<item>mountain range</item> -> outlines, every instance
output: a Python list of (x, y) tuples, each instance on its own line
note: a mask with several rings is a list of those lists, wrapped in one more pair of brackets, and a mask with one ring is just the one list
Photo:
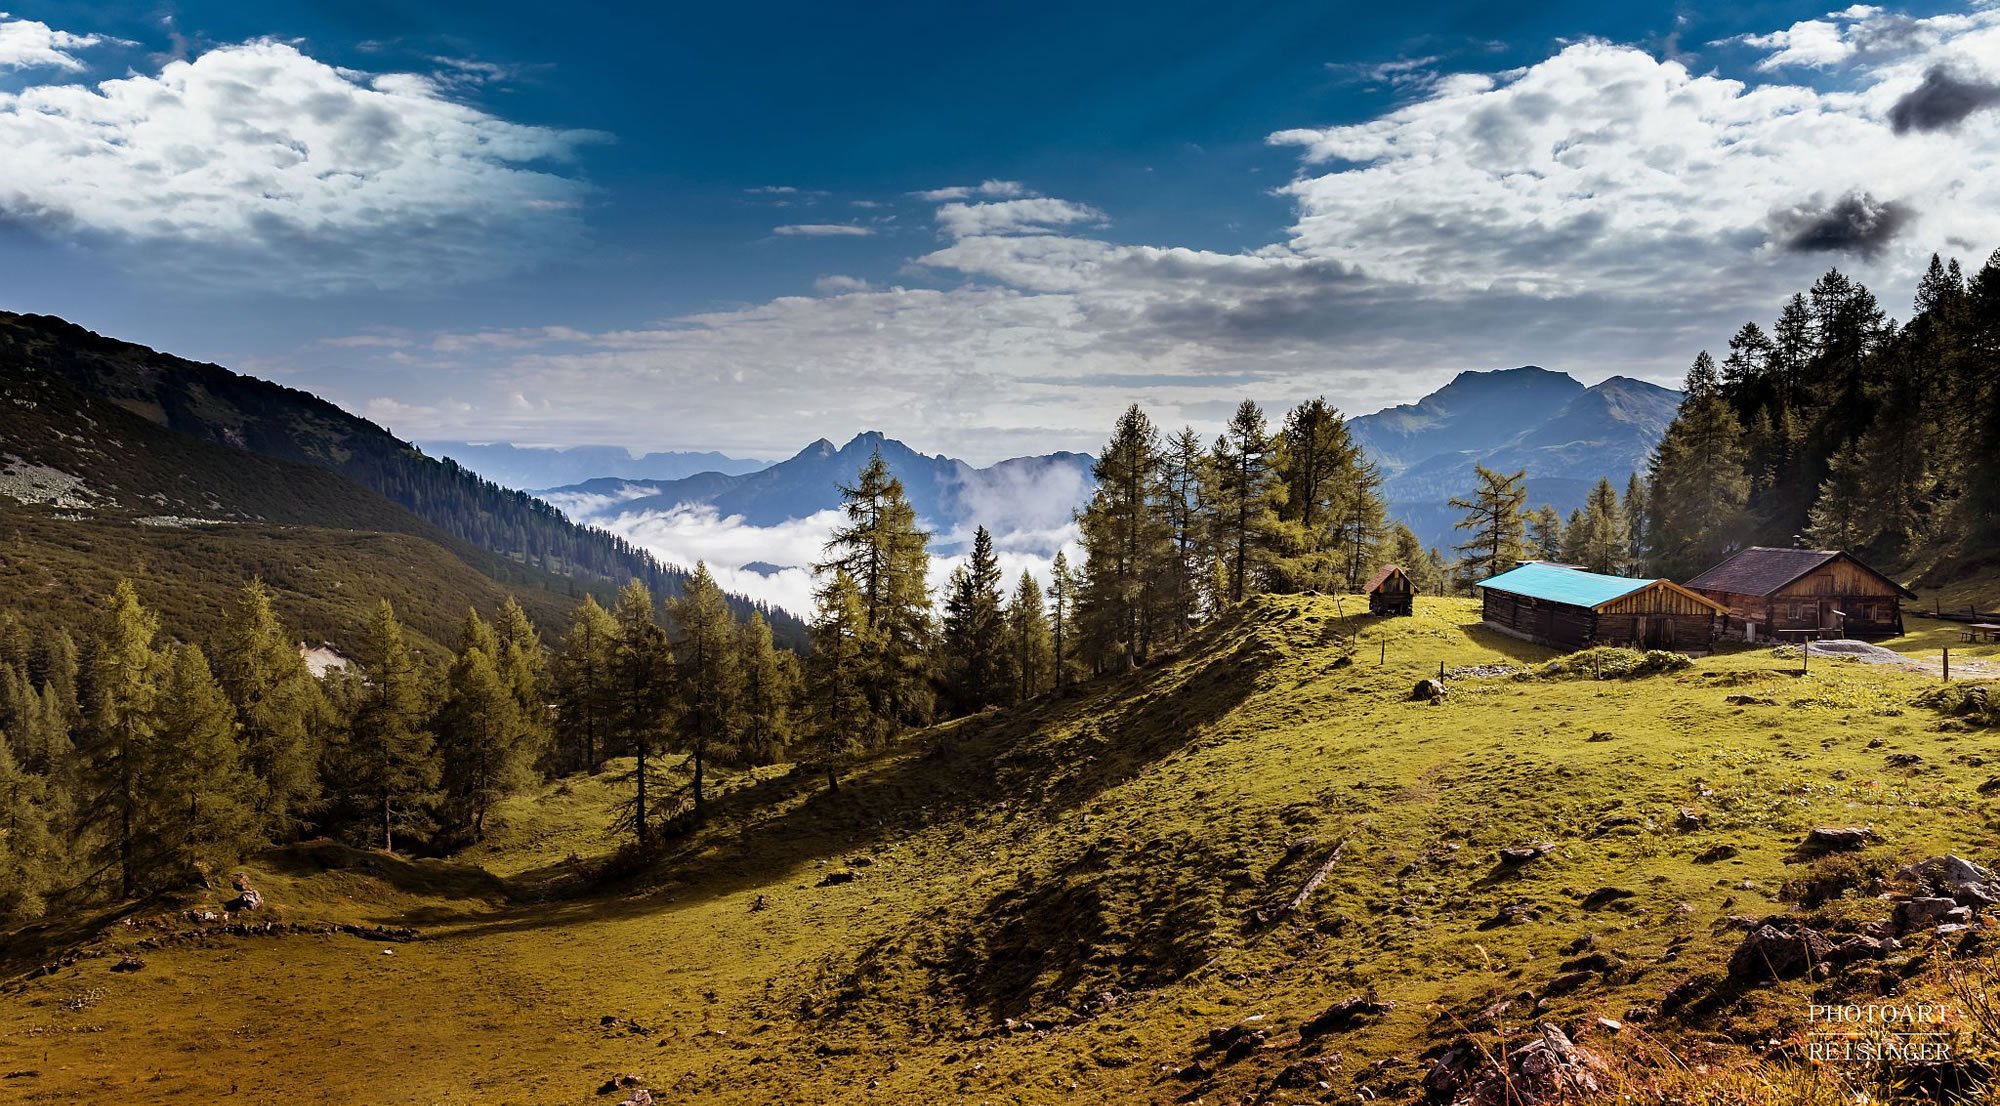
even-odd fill
[(607, 446), (543, 447), (521, 446), (506, 443), (420, 440), (414, 444), (432, 456), (451, 459), (483, 477), (505, 487), (524, 489), (545, 488), (603, 478), (620, 478), (636, 480), (674, 480), (706, 472), (741, 474), (767, 467), (768, 461), (737, 458), (718, 452), (651, 452), (636, 456), (623, 447)]

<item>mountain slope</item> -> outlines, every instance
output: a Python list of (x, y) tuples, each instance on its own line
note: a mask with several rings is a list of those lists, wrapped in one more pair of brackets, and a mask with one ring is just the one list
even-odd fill
[[(33, 369), (178, 435), (265, 458), (322, 468), (379, 495), (456, 541), (532, 569), (576, 579), (586, 585), (615, 584), (636, 576), (664, 595), (676, 594), (685, 576), (615, 536), (575, 524), (545, 502), (481, 479), (454, 462), (434, 460), (372, 423), (307, 393), (108, 338), (53, 317), (0, 312), (0, 373), (15, 375)], [(779, 613), (773, 628), (790, 642), (802, 640), (803, 626)], [(278, 495), (266, 491), (241, 508), (254, 515), (277, 509)], [(752, 605), (738, 598), (739, 612)], [(208, 466), (211, 476), (226, 466)]]
[[(1548, 652), (1479, 630), (1474, 601), (1422, 599), (1413, 618), (1358, 620), (1366, 663), (1338, 664), (1343, 606), (1330, 596), (1257, 599), (1154, 667), (913, 735), (854, 765), (834, 795), (813, 770), (774, 769), (725, 781), (707, 827), (669, 843), (658, 868), (596, 883), (612, 774), (568, 780), (497, 811), (489, 844), (448, 864), (308, 846), (259, 858), (250, 873), (290, 932), (238, 936), (185, 921), (181, 903), (146, 908), (134, 926), (89, 925), (79, 959), (33, 980), (18, 963), (0, 1001), (0, 1071), (25, 1072), (7, 1089), (48, 1102), (106, 1097), (144, 1078), (149, 1103), (297, 1097), (339, 1104), (579, 1103), (625, 1072), (678, 1103), (910, 1103), (1413, 1102), (1434, 1057), (1465, 1035), (1495, 1051), (1547, 1020), (1605, 1054), (1690, 1055), (1719, 1065), (1816, 1002), (1900, 986), (1931, 954), (1917, 942), (1832, 980), (1746, 986), (1723, 978), (1742, 923), (1788, 911), (1802, 893), (1838, 893), (1815, 923), (1847, 933), (1885, 918), (1893, 904), (1841, 882), (1949, 851), (1985, 861), (2000, 845), (1994, 826), (1977, 789), (1992, 771), (1917, 698), (1935, 675), (1817, 660), (1809, 674), (1763, 650), (1704, 657), (1686, 671), (1626, 681), (1454, 675), (1444, 702), (1411, 701), (1410, 685), (1444, 666), (1525, 666)], [(1795, 847), (1814, 824), (1871, 825), (1882, 843), (1816, 864)], [(329, 924), (418, 927), (403, 944), (314, 930)], [(1529, 842), (1534, 859), (1509, 863), (1499, 850)], [(1636, 1024), (1616, 1035), (1600, 1016)]]
[(767, 467), (767, 462), (736, 458), (717, 452), (652, 452), (634, 458), (624, 448), (597, 446), (558, 448), (521, 447), (505, 443), (480, 443), (437, 441), (422, 441), (415, 443), (429, 455), (450, 459), (504, 487), (527, 490), (570, 484), (602, 477), (641, 480), (674, 480), (706, 472), (741, 474)]

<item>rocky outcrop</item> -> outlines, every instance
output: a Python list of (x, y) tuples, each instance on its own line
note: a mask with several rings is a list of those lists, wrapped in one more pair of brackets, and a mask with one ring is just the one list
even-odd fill
[(1828, 956), (1834, 946), (1832, 941), (1819, 931), (1798, 923), (1774, 924), (1766, 922), (1747, 934), (1729, 960), (1728, 973), (1731, 979), (1741, 983), (1758, 983), (1803, 977)]
[(1500, 1053), (1486, 1050), (1469, 1040), (1457, 1042), (1439, 1057), (1423, 1081), (1424, 1102), (1433, 1106), (1538, 1106), (1601, 1093), (1606, 1083), (1607, 1068), (1600, 1056), (1576, 1044), (1554, 1024), (1542, 1023), (1531, 1040)]

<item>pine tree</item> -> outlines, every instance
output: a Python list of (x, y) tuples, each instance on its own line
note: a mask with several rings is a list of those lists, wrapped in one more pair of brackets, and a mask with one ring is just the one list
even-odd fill
[(1147, 619), (1159, 622), (1159, 638), (1168, 645), (1177, 645), (1200, 619), (1210, 556), (1208, 537), (1215, 508), (1210, 495), (1215, 486), (1212, 460), (1192, 427), (1187, 427), (1170, 439), (1160, 457), (1159, 510), (1168, 535), (1170, 554), (1154, 564), (1158, 577), (1144, 581), (1141, 588), (1153, 596), (1145, 604)]
[(611, 661), (610, 709), (607, 716), (610, 755), (634, 755), (636, 768), (621, 781), (633, 785), (632, 798), (620, 804), (613, 827), (632, 830), (641, 848), (651, 843), (650, 793), (657, 785), (658, 768), (653, 759), (671, 731), (675, 701), (674, 657), (667, 632), (657, 623), (652, 595), (642, 583), (634, 579), (622, 589), (612, 615), (618, 628)]
[(552, 691), (550, 685), (548, 653), (535, 626), (515, 597), (508, 595), (495, 618), (494, 628), (498, 649), (494, 659), (498, 672), (518, 706), (522, 732), (521, 737), (529, 752), (531, 765), (541, 765), (549, 759), (551, 752), (550, 714)]
[(1460, 555), (1459, 574), (1467, 582), (1487, 578), (1512, 568), (1525, 555), (1526, 529), (1522, 509), (1526, 499), (1525, 470), (1505, 475), (1475, 463), (1476, 487), (1469, 497), (1453, 497), (1448, 503), (1452, 508), (1468, 512), (1466, 517), (1456, 524), (1456, 528), (1473, 532), (1471, 538), (1455, 548)]
[(592, 596), (586, 595), (579, 605), (555, 665), (554, 692), (563, 738), (563, 760), (570, 770), (596, 773), (605, 754), (614, 689), (612, 669), (618, 633), (617, 624)]
[(1071, 681), (1073, 668), (1074, 628), (1078, 584), (1065, 551), (1059, 550), (1054, 557), (1051, 570), (1051, 586), (1049, 591), (1052, 677), (1054, 685), (1059, 689), (1067, 687)]
[(1647, 506), (1644, 485), (1637, 472), (1630, 474), (1621, 505), (1628, 542), (1625, 556), (1628, 563), (1637, 566), (1643, 564), (1646, 545), (1646, 530)]
[(430, 681), (419, 659), (410, 651), (392, 605), (385, 599), (378, 604), (371, 625), (367, 656), (362, 667), (365, 685), (352, 726), (353, 757), (345, 785), (371, 802), (383, 852), (394, 853), (396, 834), (419, 832), (429, 829), (429, 807), (440, 779), (440, 767), (434, 738), (427, 725)]
[(184, 645), (174, 648), (162, 664), (155, 732), (146, 754), (147, 821), (160, 852), (159, 863), (175, 862), (195, 871), (232, 865), (258, 840), (259, 820), (253, 803), (261, 784), (244, 770), (242, 747), (237, 738), (236, 713), (198, 646)]
[(1616, 491), (1608, 478), (1601, 478), (1589, 494), (1585, 510), (1587, 543), (1584, 566), (1594, 572), (1615, 575), (1622, 573), (1626, 568), (1629, 537)]
[(874, 633), (867, 617), (864, 594), (844, 570), (836, 569), (830, 582), (820, 589), (811, 626), (812, 650), (807, 661), (807, 686), (805, 736), (808, 748), (820, 760), (830, 792), (838, 790), (840, 770), (852, 752), (874, 743), (882, 735), (883, 721), (872, 708), (865, 685), (869, 656), (877, 647), (869, 639)]
[(119, 871), (120, 897), (130, 899), (138, 890), (142, 875), (148, 780), (142, 775), (154, 736), (161, 664), (154, 648), (158, 620), (143, 607), (130, 580), (120, 580), (111, 598), (92, 649), (90, 676), (91, 700), (88, 716), (88, 745), (82, 752), (90, 777), (92, 822), (98, 816), (108, 817), (111, 849)]
[(1427, 553), (1416, 534), (1404, 523), (1398, 522), (1391, 525), (1383, 554), (1384, 563), (1398, 565), (1410, 579), (1417, 594), (1438, 594), (1443, 584), (1442, 577), (1432, 578)]
[(929, 660), (932, 635), (931, 602), (927, 581), (929, 533), (920, 529), (901, 482), (893, 477), (878, 451), (862, 469), (854, 485), (841, 487), (845, 524), (834, 531), (826, 547), (831, 557), (813, 568), (817, 577), (845, 572), (859, 590), (869, 622), (869, 647), (864, 682), (870, 705), (880, 717), (895, 727), (928, 723), (934, 706)]
[(1005, 612), (1006, 634), (1013, 680), (1012, 702), (1023, 702), (1039, 694), (1051, 684), (1053, 663), (1053, 644), (1044, 605), (1043, 592), (1031, 574), (1023, 571)]
[(789, 652), (781, 653), (774, 647), (771, 629), (761, 612), (753, 611), (738, 633), (738, 665), (742, 675), (740, 753), (751, 764), (770, 764), (779, 762), (794, 739), (793, 726), (794, 711), (800, 692), (796, 658)]
[(1558, 560), (1564, 564), (1581, 566), (1588, 560), (1591, 541), (1589, 521), (1585, 511), (1581, 508), (1572, 509), (1565, 526)]
[(1277, 505), (1283, 502), (1283, 486), (1276, 477), (1274, 444), (1267, 430), (1263, 414), (1253, 401), (1244, 400), (1212, 450), (1215, 484), (1214, 543), (1225, 564), (1228, 602), (1239, 603), (1261, 587), (1261, 577), (1277, 553), (1279, 539)]
[(1085, 558), (1077, 603), (1078, 646), (1093, 669), (1132, 668), (1144, 662), (1151, 646), (1152, 615), (1160, 603), (1152, 589), (1163, 574), (1159, 566), (1173, 557), (1171, 530), (1158, 506), (1162, 495), (1159, 436), (1149, 418), (1135, 405), (1122, 414), (1112, 436), (1092, 468), (1096, 484), (1091, 500), (1078, 518)]
[(677, 712), (672, 734), (674, 747), (688, 755), (692, 768), (691, 790), (694, 813), (699, 817), (705, 805), (705, 772), (711, 758), (727, 759), (732, 755), (743, 684), (735, 622), (724, 595), (703, 562), (699, 562), (680, 595), (668, 602), (669, 617), (679, 636), (675, 645)]
[(270, 840), (285, 840), (295, 833), (319, 791), (317, 768), (320, 755), (308, 727), (321, 693), (289, 632), (280, 623), (272, 607), (269, 588), (259, 579), (244, 586), (228, 623), (219, 667), (222, 684), (235, 709), (243, 751), (243, 764), (254, 782), (250, 799), (260, 832)]
[(946, 588), (945, 611), (941, 636), (942, 674), (947, 698), (955, 715), (971, 714), (1006, 699), (1009, 691), (1004, 681), (1005, 651), (1000, 572), (990, 533), (982, 525), (976, 530), (973, 548), (966, 562), (954, 569)]

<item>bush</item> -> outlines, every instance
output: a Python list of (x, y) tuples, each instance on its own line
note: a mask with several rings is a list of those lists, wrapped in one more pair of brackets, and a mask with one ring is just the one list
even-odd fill
[(1519, 674), (1516, 678), (1527, 680), (1580, 679), (1629, 679), (1681, 671), (1692, 666), (1692, 660), (1683, 654), (1659, 650), (1641, 651), (1617, 647), (1595, 647), (1570, 654)]
[(1915, 700), (1916, 705), (1932, 709), (1947, 716), (1961, 718), (1979, 726), (1989, 727), (2000, 725), (2000, 706), (1990, 688), (1980, 685), (1951, 684), (1920, 694)]

